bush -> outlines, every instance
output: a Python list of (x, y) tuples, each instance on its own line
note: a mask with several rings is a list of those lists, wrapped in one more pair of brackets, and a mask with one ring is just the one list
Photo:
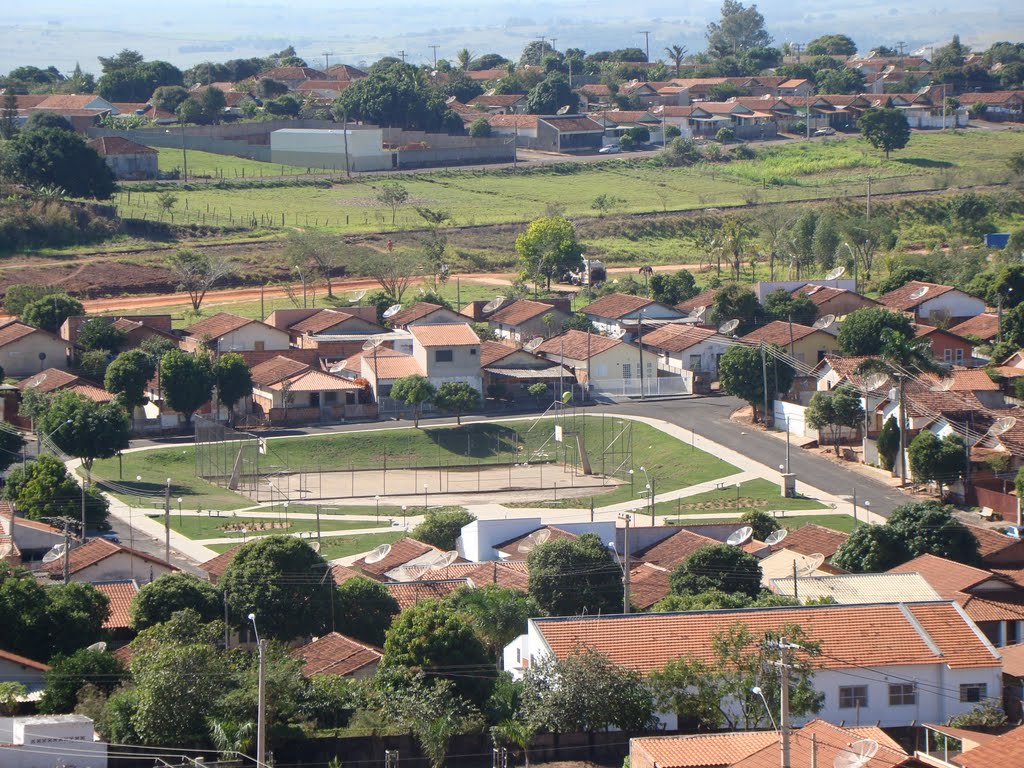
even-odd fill
[(469, 128), (469, 136), (473, 138), (489, 138), (492, 134), (492, 129), (490, 124), (485, 117), (480, 117), (473, 121)]
[(659, 159), (662, 165), (670, 167), (690, 166), (700, 161), (701, 155), (698, 145), (693, 139), (677, 137), (671, 140), (660, 154)]
[(724, 127), (719, 129), (715, 136), (715, 141), (716, 141), (722, 144), (728, 143), (735, 140), (735, 131), (730, 127)]

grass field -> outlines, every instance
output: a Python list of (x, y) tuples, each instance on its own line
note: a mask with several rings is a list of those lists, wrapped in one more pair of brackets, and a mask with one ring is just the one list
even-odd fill
[[(375, 200), (384, 177), (369, 177), (324, 188), (311, 186), (235, 189), (197, 188), (180, 191), (174, 210), (176, 221), (250, 218), (277, 226), (309, 226), (339, 231), (371, 231), (421, 227), (422, 221), (412, 208), (416, 205), (448, 209), (458, 225), (525, 221), (544, 214), (550, 204), (559, 204), (572, 216), (597, 216), (591, 204), (599, 193), (613, 193), (620, 201), (614, 213), (691, 209), (712, 206), (727, 207), (754, 201), (787, 201), (861, 194), (864, 180), (872, 175), (877, 193), (1006, 180), (1005, 159), (1014, 152), (1024, 150), (1024, 133), (999, 131), (916, 132), (907, 149), (894, 153), (890, 160), (858, 138), (809, 143), (795, 141), (760, 151), (759, 158), (720, 164), (702, 164), (688, 168), (660, 168), (647, 161), (611, 161), (587, 165), (568, 165), (517, 174), (507, 171), (440, 171), (400, 177), (410, 197), (392, 225), (392, 211)], [(132, 193), (130, 206), (124, 193), (115, 199), (123, 215), (157, 217), (156, 193)]]
[(675, 500), (656, 504), (656, 514), (663, 515), (675, 513), (683, 515), (692, 514), (705, 514), (717, 512), (742, 513), (752, 509), (771, 510), (807, 510), (828, 509), (827, 505), (809, 498), (786, 498), (781, 495), (779, 484), (765, 479), (757, 479), (741, 483), (738, 490), (733, 484), (722, 490), (716, 490)]
[[(283, 166), (227, 155), (188, 150), (186, 154), (189, 178), (202, 177), (231, 179), (252, 178), (263, 178), (286, 175), (307, 174), (308, 170), (304, 167)], [(180, 171), (183, 166), (183, 157), (180, 148), (159, 147), (158, 167), (161, 171), (168, 172), (176, 169)]]
[[(210, 517), (184, 516), (180, 519), (172, 513), (171, 518), (171, 528), (191, 539), (203, 539), (227, 537), (241, 538), (277, 534), (289, 534), (316, 531), (318, 526), (315, 520), (297, 520), (293, 518), (286, 521), (283, 512), (276, 518), (253, 518), (242, 515), (221, 515)], [(390, 526), (390, 522), (386, 520), (382, 522), (347, 520), (321, 520), (320, 531), (360, 530), (381, 527), (386, 528)], [(275, 526), (260, 529), (259, 524)], [(230, 531), (225, 529), (231, 525)]]
[[(392, 543), (405, 535), (405, 532), (390, 532), (338, 537), (324, 540), (320, 554), (326, 559), (330, 560), (366, 552), (382, 544)], [(236, 546), (235, 543), (209, 545), (209, 549), (218, 553), (222, 553)]]
[[(838, 515), (813, 515), (787, 518), (779, 516), (777, 520), (780, 525), (789, 530), (795, 530), (805, 525), (814, 524), (849, 534), (855, 528), (855, 522), (853, 516), (837, 514)], [(727, 518), (712, 518), (695, 520), (686, 517), (666, 520), (667, 525), (677, 524), (681, 525), (711, 523), (734, 523), (739, 524), (735, 517)], [(861, 520), (860, 525), (865, 524)]]

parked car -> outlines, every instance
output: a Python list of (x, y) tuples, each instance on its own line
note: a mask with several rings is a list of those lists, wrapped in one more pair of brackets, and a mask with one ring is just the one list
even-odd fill
[(835, 134), (836, 130), (831, 127), (818, 128), (820, 129), (815, 130), (813, 135), (816, 137), (830, 136)]
[(600, 154), (614, 154), (622, 152), (620, 145), (610, 145), (608, 146), (602, 147), (599, 151)]

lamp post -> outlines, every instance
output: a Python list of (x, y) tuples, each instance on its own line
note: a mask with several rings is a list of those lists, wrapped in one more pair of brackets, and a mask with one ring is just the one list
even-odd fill
[(871, 502), (866, 500), (862, 503), (865, 509), (865, 519), (866, 523), (870, 524), (870, 510)]
[(375, 522), (379, 523), (379, 504), (380, 496), (376, 494), (374, 498), (375, 500)]
[(265, 757), (265, 711), (266, 707), (265, 696), (265, 669), (266, 661), (265, 657), (266, 641), (259, 637), (255, 613), (249, 613), (248, 618), (252, 624), (258, 647), (258, 717), (256, 762), (257, 768), (266, 768)]
[(428, 485), (424, 483), (423, 487), (424, 497), (424, 512), (426, 512), (428, 508)]
[[(165, 561), (170, 565), (170, 504), (171, 478), (167, 478), (165, 486), (164, 511), (165, 533)], [(179, 525), (180, 523), (180, 507), (179, 509)]]
[(182, 527), (182, 504), (183, 500), (182, 497), (178, 497), (177, 500), (179, 516), (179, 527)]
[(407, 505), (402, 505), (403, 529), (407, 529)]

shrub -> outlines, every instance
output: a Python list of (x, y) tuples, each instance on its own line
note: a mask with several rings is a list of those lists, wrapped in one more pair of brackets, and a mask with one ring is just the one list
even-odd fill
[(724, 127), (719, 129), (715, 136), (716, 141), (723, 144), (728, 143), (735, 140), (735, 131), (730, 127)]

